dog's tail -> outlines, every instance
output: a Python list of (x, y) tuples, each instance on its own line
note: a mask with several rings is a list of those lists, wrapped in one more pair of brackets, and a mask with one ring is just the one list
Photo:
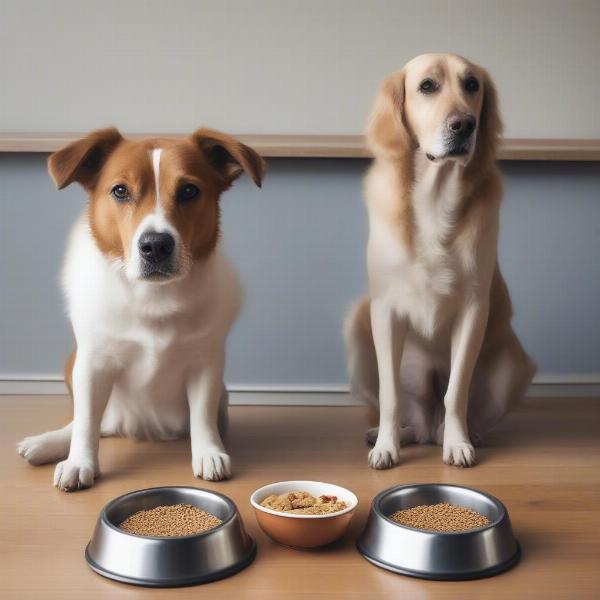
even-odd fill
[(347, 314), (344, 325), (344, 334), (347, 356), (347, 367), (351, 388), (351, 394), (353, 398), (367, 403), (378, 411), (378, 369), (370, 318), (370, 298), (363, 298), (354, 305)]

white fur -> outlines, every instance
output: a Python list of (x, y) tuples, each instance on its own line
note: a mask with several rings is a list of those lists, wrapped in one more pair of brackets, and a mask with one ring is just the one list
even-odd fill
[(435, 158), (444, 156), (448, 150), (447, 149), (447, 129), (444, 123), (440, 123), (438, 127), (435, 129), (429, 152)]
[(162, 152), (162, 148), (154, 148), (152, 151), (152, 163), (154, 176), (155, 186), (156, 199), (155, 210), (157, 212), (161, 212), (163, 211), (160, 198), (160, 161)]
[[(73, 372), (74, 418), (72, 426), (23, 440), (18, 448), (22, 456), (35, 463), (67, 459), (57, 465), (54, 482), (62, 491), (91, 486), (98, 471), (98, 442), (100, 434), (163, 440), (191, 434), (193, 472), (204, 479), (222, 479), (230, 476), (230, 462), (218, 429), (218, 419), (225, 416), (227, 399), (223, 378), (225, 339), (239, 309), (241, 294), (236, 272), (219, 247), (208, 259), (190, 266), (185, 276), (161, 284), (137, 280), (100, 252), (90, 232), (86, 217), (82, 216), (74, 226), (69, 239), (63, 275), (64, 288), (77, 345), (77, 354)], [(158, 211), (145, 219), (144, 227), (161, 227)], [(158, 168), (161, 152), (155, 152), (153, 162)]]

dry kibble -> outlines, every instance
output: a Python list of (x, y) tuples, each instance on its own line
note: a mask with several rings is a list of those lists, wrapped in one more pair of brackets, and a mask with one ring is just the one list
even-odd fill
[(422, 505), (398, 511), (390, 515), (391, 520), (409, 527), (439, 531), (461, 531), (483, 527), (489, 523), (488, 518), (481, 514), (471, 509), (446, 503), (431, 505)]
[(131, 515), (120, 524), (120, 528), (130, 533), (144, 536), (167, 537), (176, 537), (196, 534), (214, 528), (222, 522), (219, 518), (194, 506), (187, 504), (177, 504), (166, 506), (159, 506), (153, 509), (139, 511)]

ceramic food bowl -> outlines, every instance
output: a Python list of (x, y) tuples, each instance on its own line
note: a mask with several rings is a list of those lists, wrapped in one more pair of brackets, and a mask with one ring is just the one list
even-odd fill
[[(520, 557), (520, 549), (514, 537), (507, 509), (497, 498), (474, 489), (446, 484), (415, 484), (398, 486), (383, 491), (374, 498), (365, 530), (357, 542), (358, 551), (368, 560), (379, 567), (401, 574), (428, 579), (452, 580), (481, 578), (502, 572), (515, 565)], [(417, 529), (396, 523), (390, 517), (395, 511), (430, 504), (447, 503), (472, 509), (487, 517), (490, 523), (480, 528), (454, 532), (445, 532)]]
[[(90, 567), (101, 575), (121, 582), (154, 587), (170, 587), (197, 584), (227, 577), (243, 569), (251, 563), (256, 553), (255, 542), (246, 532), (236, 506), (228, 497), (210, 490), (188, 487), (158, 487), (128, 493), (113, 500), (102, 509), (91, 540), (86, 549), (85, 556)], [(136, 511), (151, 509), (163, 505), (172, 505), (181, 503), (193, 505), (218, 517), (223, 522), (215, 528), (197, 534), (178, 537), (151, 537), (128, 533), (117, 526)]]
[[(267, 485), (256, 490), (251, 496), (250, 500), (255, 512), (258, 523), (264, 532), (275, 541), (288, 546), (304, 548), (312, 548), (327, 545), (339, 539), (345, 532), (352, 518), (352, 515), (358, 504), (357, 497), (350, 491), (342, 487), (328, 483), (313, 481), (285, 481)], [(292, 514), (269, 509), (259, 505), (263, 500), (272, 494), (278, 495), (293, 491), (302, 491), (307, 492), (314, 496), (327, 495), (336, 496), (347, 503), (348, 507), (340, 512), (318, 515)]]

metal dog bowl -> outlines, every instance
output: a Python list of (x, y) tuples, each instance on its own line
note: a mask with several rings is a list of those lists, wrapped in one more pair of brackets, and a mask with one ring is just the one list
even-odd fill
[[(515, 565), (520, 557), (520, 548), (513, 535), (508, 513), (504, 505), (494, 497), (471, 488), (444, 484), (415, 484), (397, 486), (384, 491), (374, 498), (365, 530), (356, 543), (358, 550), (367, 560), (380, 567), (397, 573), (426, 579), (447, 580), (475, 579), (490, 576), (506, 570)], [(472, 509), (486, 516), (491, 523), (481, 528), (457, 532), (443, 532), (417, 529), (396, 523), (388, 517), (396, 511), (427, 504), (448, 503)]]
[[(246, 532), (235, 504), (226, 496), (209, 490), (190, 487), (157, 487), (129, 493), (115, 499), (106, 505), (101, 512), (92, 538), (85, 551), (86, 560), (91, 568), (102, 576), (122, 582), (153, 587), (172, 587), (202, 583), (228, 577), (248, 566), (254, 558), (256, 551), (256, 543)], [(193, 505), (220, 518), (223, 522), (214, 528), (198, 534), (178, 537), (150, 537), (131, 534), (120, 529), (118, 525), (134, 512), (181, 503)]]

